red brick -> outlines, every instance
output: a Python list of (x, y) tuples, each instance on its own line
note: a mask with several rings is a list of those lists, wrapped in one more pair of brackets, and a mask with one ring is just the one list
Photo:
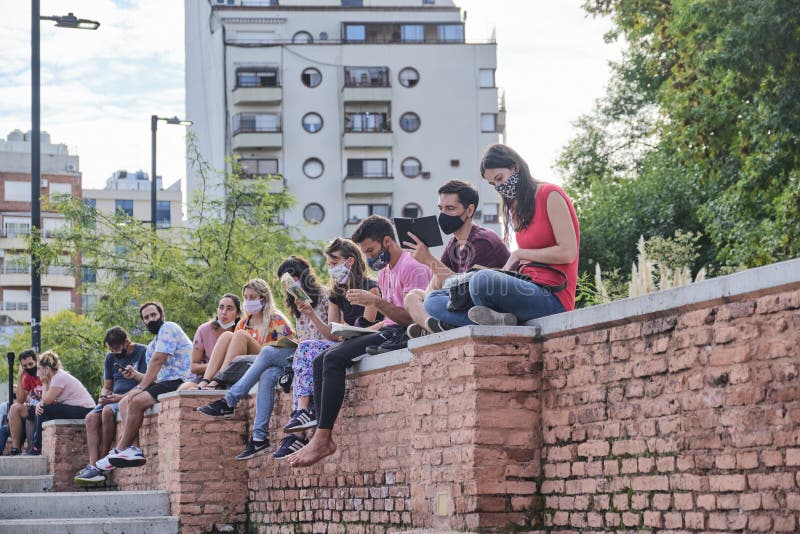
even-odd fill
[(783, 465), (783, 459), (781, 451), (773, 450), (765, 450), (761, 452), (761, 457), (762, 461), (766, 467), (777, 467)]
[(795, 516), (791, 515), (774, 515), (773, 532), (795, 532), (796, 525), (797, 525), (796, 521)]
[(766, 532), (771, 530), (772, 523), (769, 515), (759, 514), (749, 515), (749, 517), (747, 525), (749, 530), (754, 531), (762, 531)]
[(718, 494), (716, 501), (717, 508), (721, 510), (730, 509), (735, 509), (739, 507), (739, 495), (735, 493), (729, 493), (725, 494)]
[(788, 466), (795, 466), (800, 465), (800, 448), (794, 448), (790, 449), (786, 449), (786, 457), (785, 464)]
[(736, 467), (741, 470), (748, 469), (754, 469), (758, 467), (758, 453), (754, 451), (749, 452), (737, 453), (736, 458)]
[(589, 441), (578, 445), (577, 452), (578, 456), (583, 457), (603, 457), (609, 454), (610, 447), (607, 441), (595, 440), (597, 441)]
[(744, 475), (718, 475), (709, 477), (709, 486), (712, 491), (722, 492), (731, 491), (744, 491), (746, 483), (746, 479)]
[(613, 507), (618, 510), (629, 510), (629, 496), (626, 494), (614, 494), (613, 497)]
[(619, 526), (621, 522), (621, 517), (619, 513), (606, 512), (605, 515), (606, 525), (610, 527)]
[(761, 506), (761, 495), (757, 493), (749, 493), (745, 494), (741, 494), (739, 498), (739, 504), (743, 510), (750, 511), (759, 509)]
[(622, 517), (622, 521), (625, 526), (629, 527), (633, 527), (638, 526), (641, 522), (642, 518), (640, 514), (631, 512), (623, 512)]
[(791, 489), (795, 487), (794, 474), (792, 473), (773, 473), (769, 474), (753, 474), (747, 475), (747, 480), (751, 489), (758, 491), (758, 490), (773, 489)]
[(695, 530), (702, 530), (705, 526), (705, 517), (703, 512), (686, 512), (684, 515), (684, 525), (686, 529)]
[(651, 511), (645, 511), (643, 515), (643, 526), (657, 528), (661, 528), (663, 524), (663, 518), (661, 512)]
[(652, 506), (657, 510), (668, 510), (671, 505), (671, 495), (668, 493), (655, 493), (652, 498)]
[(636, 477), (631, 480), (631, 488), (635, 491), (669, 491), (669, 479), (665, 476), (639, 476), (641, 477)]
[(683, 527), (683, 518), (681, 513), (677, 512), (666, 512), (663, 514), (664, 524), (664, 528), (669, 529), (679, 529)]

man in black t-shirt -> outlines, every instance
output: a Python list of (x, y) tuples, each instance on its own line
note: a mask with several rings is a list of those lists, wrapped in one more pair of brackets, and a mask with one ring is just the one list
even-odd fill
[(407, 330), (409, 337), (417, 337), (433, 332), (439, 332), (451, 326), (432, 318), (425, 310), (424, 305), (425, 299), (449, 299), (449, 291), (441, 289), (445, 280), (454, 274), (466, 272), (475, 265), (497, 268), (503, 267), (510, 256), (509, 250), (497, 234), (493, 231), (473, 223), (472, 218), (479, 204), (479, 195), (477, 189), (470, 183), (459, 180), (450, 180), (439, 189), (439, 225), (444, 233), (453, 235), (447, 244), (440, 260), (435, 259), (428, 247), (414, 237), (414, 243), (406, 243), (411, 249), (412, 256), (421, 263), (431, 266), (434, 275), (426, 291), (416, 290), (407, 293), (404, 303), (414, 322)]
[(119, 411), (119, 401), (139, 383), (136, 379), (126, 377), (122, 370), (129, 366), (141, 373), (145, 373), (147, 368), (146, 353), (146, 346), (131, 342), (126, 331), (118, 325), (106, 331), (104, 343), (109, 350), (105, 358), (104, 367), (104, 381), (98, 405), (85, 417), (89, 464), (76, 475), (75, 482), (82, 484), (103, 482), (106, 478), (105, 473), (114, 468), (109, 464), (97, 465), (99, 460), (111, 448), (116, 432), (116, 418)]

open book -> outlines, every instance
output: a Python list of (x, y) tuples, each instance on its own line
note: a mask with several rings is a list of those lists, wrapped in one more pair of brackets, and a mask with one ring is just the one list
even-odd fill
[(290, 338), (285, 336), (280, 336), (277, 340), (266, 343), (265, 345), (287, 348), (298, 348), (298, 343), (294, 340)]
[(331, 325), (331, 335), (341, 337), (345, 339), (349, 339), (355, 337), (366, 334), (371, 334), (376, 333), (376, 330), (365, 328), (352, 326), (340, 323), (332, 322)]

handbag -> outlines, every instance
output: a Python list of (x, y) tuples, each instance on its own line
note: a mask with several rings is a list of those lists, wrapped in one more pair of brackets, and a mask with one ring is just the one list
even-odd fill
[[(449, 298), (447, 306), (448, 311), (455, 312), (466, 310), (474, 306), (469, 290), (469, 282), (473, 275), (478, 271), (487, 269), (502, 273), (528, 282), (532, 282), (530, 276), (516, 271), (511, 271), (494, 268), (488, 268), (481, 266), (474, 266), (467, 272), (454, 275), (448, 278), (443, 284), (443, 289), (449, 289)], [(567, 284), (567, 278), (565, 273), (548, 265), (537, 262), (528, 262), (523, 266), (533, 266), (558, 273), (563, 278), (563, 282), (557, 286), (540, 286), (554, 293), (563, 290)]]

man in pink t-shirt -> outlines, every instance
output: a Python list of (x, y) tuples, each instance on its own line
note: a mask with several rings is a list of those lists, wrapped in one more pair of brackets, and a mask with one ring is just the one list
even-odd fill
[(332, 439), (332, 430), (344, 399), (346, 369), (368, 354), (376, 354), (404, 348), (408, 340), (404, 330), (413, 320), (403, 305), (405, 297), (411, 290), (426, 288), (433, 274), (430, 268), (416, 261), (396, 240), (394, 227), (388, 219), (374, 215), (361, 221), (352, 237), (362, 250), (371, 269), (378, 272), (378, 283), (382, 297), (361, 289), (349, 289), (345, 296), (352, 305), (373, 306), (385, 317), (384, 321), (373, 326), (376, 332), (349, 339), (320, 353), (313, 362), (314, 396), (317, 430), (311, 442), (302, 449), (288, 457), (288, 461), (295, 467), (309, 466), (336, 451), (336, 447)]

